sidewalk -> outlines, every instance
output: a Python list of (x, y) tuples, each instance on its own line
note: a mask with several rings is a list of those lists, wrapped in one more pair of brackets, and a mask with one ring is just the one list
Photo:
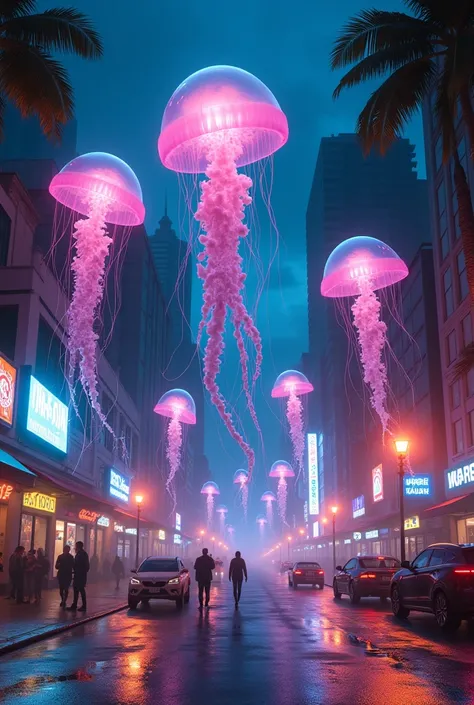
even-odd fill
[[(87, 586), (87, 612), (70, 612), (59, 607), (60, 598), (58, 589), (43, 591), (42, 601), (40, 605), (28, 604), (17, 604), (13, 601), (0, 596), (0, 655), (17, 649), (79, 625), (125, 608), (127, 604), (127, 581), (122, 579), (120, 591), (115, 591), (113, 581), (93, 583)], [(70, 588), (68, 606), (72, 601), (73, 593)]]

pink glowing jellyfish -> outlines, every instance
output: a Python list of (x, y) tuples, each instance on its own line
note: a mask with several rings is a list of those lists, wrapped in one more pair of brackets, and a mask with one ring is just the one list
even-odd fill
[(180, 466), (182, 445), (182, 424), (187, 424), (192, 425), (196, 424), (196, 410), (194, 401), (191, 395), (183, 389), (173, 389), (163, 394), (154, 408), (154, 412), (170, 420), (167, 427), (167, 442), (166, 453), (169, 464), (169, 472), (166, 484), (166, 488), (173, 502), (172, 512), (174, 512), (176, 505), (176, 494), (174, 480)]
[(351, 307), (354, 326), (356, 330), (364, 381), (369, 388), (371, 405), (381, 420), (383, 435), (387, 431), (390, 417), (386, 407), (387, 387), (387, 373), (383, 353), (386, 342), (387, 325), (381, 320), (381, 303), (374, 291), (389, 287), (402, 280), (408, 275), (408, 268), (394, 250), (378, 239), (366, 236), (350, 238), (337, 246), (327, 260), (321, 285), (322, 296), (333, 298), (356, 297)]
[(228, 524), (227, 526), (226, 524), (226, 530), (230, 538), (229, 540), (232, 541), (235, 533), (235, 529), (233, 525)]
[(295, 476), (294, 470), (290, 464), (283, 460), (278, 460), (272, 464), (269, 474), (269, 477), (275, 478), (279, 478), (277, 493), (278, 511), (282, 524), (287, 524), (286, 516), (287, 498), (287, 479)]
[(92, 407), (105, 427), (115, 436), (102, 411), (98, 397), (96, 352), (98, 337), (99, 310), (103, 299), (107, 259), (112, 239), (107, 231), (107, 224), (131, 227), (143, 223), (145, 214), (140, 184), (135, 174), (125, 162), (111, 154), (95, 152), (77, 157), (68, 163), (51, 181), (49, 191), (56, 201), (82, 216), (75, 221), (72, 236), (75, 248), (75, 255), (72, 262), (73, 288), (72, 298), (67, 313), (67, 346), (69, 357), (67, 377), (73, 406), (77, 410), (73, 389), (76, 370), (79, 367), (79, 379)]
[(249, 476), (248, 472), (242, 469), (238, 469), (234, 474), (233, 483), (239, 485), (239, 489), (241, 497), (241, 501), (244, 512), (244, 518), (247, 519), (248, 503), (248, 490)]
[(272, 528), (273, 526), (273, 504), (276, 500), (276, 497), (274, 493), (270, 491), (267, 491), (262, 494), (261, 501), (266, 503), (266, 516), (269, 527)]
[(303, 415), (303, 407), (300, 396), (305, 395), (313, 391), (313, 386), (303, 373), (295, 370), (287, 370), (278, 376), (273, 386), (272, 393), (272, 398), (282, 398), (287, 397), (286, 414), (289, 425), (293, 449), (293, 454), (298, 470), (298, 477), (303, 470), (304, 464), (304, 449), (305, 445)]
[(260, 538), (263, 542), (265, 525), (268, 523), (266, 518), (262, 515), (258, 515), (256, 519), (256, 523), (257, 523), (259, 527)]
[(212, 529), (213, 519), (214, 501), (214, 497), (220, 494), (220, 491), (217, 484), (211, 481), (207, 481), (209, 482), (204, 483), (201, 490), (201, 494), (206, 495), (207, 517), (207, 523), (208, 529)]
[(252, 202), (249, 192), (253, 182), (247, 175), (238, 173), (237, 168), (262, 160), (283, 146), (289, 137), (287, 120), (274, 96), (260, 80), (246, 71), (230, 66), (212, 66), (192, 74), (175, 91), (165, 109), (158, 144), (159, 155), (164, 166), (177, 172), (192, 174), (204, 173), (209, 178), (201, 183), (201, 199), (195, 215), (204, 232), (199, 239), (204, 249), (199, 255), (198, 276), (203, 282), (203, 302), (197, 341), (206, 331), (208, 336), (204, 356), (204, 383), (213, 403), (231, 435), (241, 447), (247, 458), (250, 480), (255, 460), (254, 452), (236, 428), (217, 383), (224, 343), (225, 325), (228, 309), (239, 353), (244, 390), (250, 414), (257, 428), (258, 424), (250, 389), (248, 364), (249, 358), (245, 345), (244, 334), (252, 341), (256, 352), (255, 370), (252, 379), (253, 385), (260, 374), (262, 359), (261, 337), (246, 307), (243, 296), (245, 277), (239, 252), (240, 240), (248, 234), (248, 227), (243, 223), (245, 207)]
[(220, 505), (216, 508), (216, 512), (219, 516), (220, 534), (220, 535), (223, 539), (225, 536), (225, 525), (226, 515), (228, 512), (228, 507), (224, 505)]

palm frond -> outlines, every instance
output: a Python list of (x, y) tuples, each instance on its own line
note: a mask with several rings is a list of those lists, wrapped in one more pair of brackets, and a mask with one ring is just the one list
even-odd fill
[(432, 86), (437, 70), (433, 62), (429, 59), (424, 58), (407, 65), (403, 66), (390, 75), (378, 89), (374, 91), (358, 119), (357, 128), (364, 150), (367, 154), (376, 145), (383, 155), (397, 138), (401, 136), (404, 127), (421, 106), (423, 100)]
[(470, 343), (460, 352), (459, 357), (452, 369), (451, 376), (452, 380), (455, 381), (458, 379), (465, 377), (472, 367), (474, 367), (474, 343)]
[(88, 17), (82, 13), (70, 8), (56, 8), (37, 15), (27, 15), (13, 18), (1, 25), (0, 30), (6, 38), (41, 48), (48, 52), (53, 51), (71, 52), (84, 58), (91, 59), (99, 58), (104, 53), (101, 39)]
[(403, 13), (373, 10), (366, 10), (351, 18), (344, 27), (331, 52), (331, 66), (333, 70), (349, 65), (361, 60), (366, 56), (402, 43), (407, 44), (415, 44), (421, 40), (426, 41), (440, 35), (440, 28)]
[(333, 98), (338, 98), (342, 90), (353, 87), (367, 80), (372, 80), (393, 72), (402, 67), (422, 58), (432, 59), (436, 56), (441, 56), (444, 52), (435, 52), (432, 44), (428, 41), (420, 41), (419, 43), (413, 44), (398, 44), (386, 49), (381, 50), (366, 57), (346, 73), (340, 81), (333, 94)]
[(67, 73), (63, 66), (44, 51), (30, 46), (13, 49), (0, 53), (0, 91), (17, 106), (23, 117), (38, 116), (43, 131), (47, 136), (59, 137), (61, 132), (61, 126), (73, 117), (73, 94)]
[(418, 18), (426, 22), (431, 22), (444, 27), (454, 26), (456, 23), (456, 18), (463, 14), (464, 8), (471, 0), (457, 0), (453, 2), (446, 0), (402, 0), (407, 8)]
[(24, 15), (34, 12), (36, 8), (36, 0), (0, 0), (0, 17), (7, 19)]

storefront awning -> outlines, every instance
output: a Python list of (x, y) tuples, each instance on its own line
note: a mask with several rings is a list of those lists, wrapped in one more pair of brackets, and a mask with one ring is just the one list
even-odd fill
[(33, 486), (35, 481), (36, 475), (10, 454), (4, 450), (0, 448), (0, 477), (5, 477), (5, 479), (23, 484), (29, 487)]
[(439, 516), (450, 514), (463, 514), (467, 512), (474, 511), (474, 493), (472, 493), (450, 499), (442, 503), (426, 509), (425, 512), (435, 512)]

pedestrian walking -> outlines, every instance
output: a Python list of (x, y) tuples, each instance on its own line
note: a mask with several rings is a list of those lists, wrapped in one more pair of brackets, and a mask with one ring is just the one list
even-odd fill
[(11, 585), (11, 589), (9, 598), (16, 599), (17, 603), (23, 603), (24, 587), (25, 561), (25, 548), (22, 546), (18, 546), (10, 557), (9, 562), (9, 576)]
[(198, 585), (199, 606), (202, 610), (204, 594), (205, 592), (205, 606), (208, 607), (210, 600), (210, 591), (212, 579), (212, 572), (215, 567), (215, 563), (211, 556), (208, 555), (208, 549), (203, 547), (201, 556), (197, 558), (194, 565), (196, 581)]
[(38, 547), (36, 555), (36, 563), (34, 567), (34, 592), (35, 604), (39, 604), (41, 602), (43, 585), (46, 577), (49, 575), (50, 567), (50, 561), (46, 556), (44, 550)]
[(241, 556), (241, 552), (236, 550), (235, 556), (231, 561), (229, 567), (229, 581), (232, 581), (233, 585), (233, 592), (235, 603), (235, 607), (237, 610), (240, 599), (242, 586), (244, 576), (246, 583), (248, 578), (247, 570), (245, 561)]
[(125, 577), (125, 572), (123, 563), (117, 554), (116, 555), (111, 569), (116, 581), (115, 589), (119, 591), (120, 579)]
[(64, 608), (66, 607), (70, 585), (72, 581), (74, 565), (74, 558), (70, 552), (70, 547), (67, 543), (63, 549), (63, 553), (58, 556), (55, 566), (57, 572), (57, 576), (61, 601), (60, 606)]
[(35, 549), (30, 549), (27, 554), (26, 558), (25, 571), (25, 577), (26, 603), (30, 603), (34, 600), (35, 588), (35, 577), (36, 557), (36, 553)]
[[(74, 560), (74, 568), (73, 589), (74, 593), (73, 602), (68, 609), (73, 611), (77, 609), (80, 611), (86, 611), (87, 606), (86, 593), (87, 576), (90, 567), (88, 554), (84, 549), (83, 541), (78, 541), (75, 545), (76, 554)], [(79, 594), (81, 596), (82, 604), (80, 608), (77, 607)]]

